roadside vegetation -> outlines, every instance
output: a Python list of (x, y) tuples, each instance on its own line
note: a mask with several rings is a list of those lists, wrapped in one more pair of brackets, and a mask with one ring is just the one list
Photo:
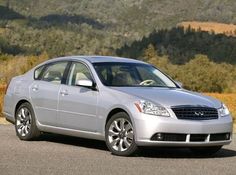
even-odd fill
[(190, 61), (180, 65), (178, 64), (173, 64), (169, 59), (168, 55), (160, 55), (153, 45), (149, 44), (147, 48), (143, 52), (142, 56), (143, 60), (155, 65), (172, 77), (175, 80), (179, 81), (183, 83), (184, 88), (195, 91), (202, 92), (230, 93), (236, 93), (236, 66), (231, 64), (225, 63), (217, 63), (212, 61), (205, 55), (199, 54), (192, 57)]
[(6, 86), (4, 85), (0, 85), (0, 118), (3, 117), (2, 111), (4, 96), (5, 88)]
[(234, 121), (234, 125), (236, 125), (236, 93), (226, 93), (222, 94), (216, 93), (207, 93), (205, 94), (211, 96), (220, 100), (226, 104), (230, 111), (233, 116)]

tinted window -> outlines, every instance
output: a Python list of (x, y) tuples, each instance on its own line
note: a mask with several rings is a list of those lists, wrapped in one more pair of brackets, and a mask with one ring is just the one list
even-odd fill
[(48, 66), (46, 70), (43, 74), (41, 80), (54, 83), (56, 84), (60, 84), (62, 80), (65, 69), (67, 65), (67, 62), (58, 62), (60, 63), (56, 63)]
[(94, 67), (100, 79), (104, 85), (109, 86), (138, 86), (143, 87), (141, 86), (158, 87), (176, 87), (175, 83), (164, 74), (153, 66), (145, 64), (129, 63), (93, 63)]
[(86, 65), (82, 64), (84, 63), (80, 63), (76, 62), (78, 63), (72, 63), (70, 70), (70, 71), (67, 82), (68, 85), (72, 85), (75, 86), (79, 79), (80, 80), (92, 80), (91, 74), (89, 70)]

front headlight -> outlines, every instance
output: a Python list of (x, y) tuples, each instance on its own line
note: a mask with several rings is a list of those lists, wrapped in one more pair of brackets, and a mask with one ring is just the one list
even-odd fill
[(136, 101), (135, 105), (139, 111), (140, 112), (147, 114), (159, 116), (169, 117), (170, 115), (168, 111), (163, 107), (162, 106), (158, 106), (154, 104), (151, 102), (143, 100), (141, 100), (137, 102)]
[(225, 104), (222, 104), (222, 107), (218, 109), (219, 116), (222, 117), (229, 115), (230, 113), (228, 109)]

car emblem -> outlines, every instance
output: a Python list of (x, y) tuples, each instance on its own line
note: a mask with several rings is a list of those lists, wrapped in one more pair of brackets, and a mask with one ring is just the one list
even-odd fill
[(204, 114), (204, 112), (194, 112), (195, 115), (199, 116), (203, 116)]

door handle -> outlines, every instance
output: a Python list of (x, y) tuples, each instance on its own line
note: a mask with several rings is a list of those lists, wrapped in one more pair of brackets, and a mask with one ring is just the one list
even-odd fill
[(34, 85), (32, 88), (33, 91), (38, 91), (39, 87), (38, 89), (38, 85)]
[(59, 92), (61, 93), (60, 94), (63, 96), (68, 95), (68, 91), (67, 90), (63, 90)]

